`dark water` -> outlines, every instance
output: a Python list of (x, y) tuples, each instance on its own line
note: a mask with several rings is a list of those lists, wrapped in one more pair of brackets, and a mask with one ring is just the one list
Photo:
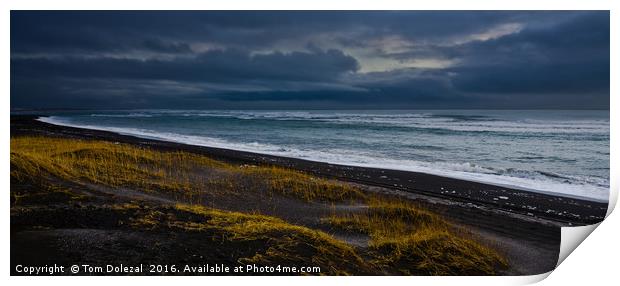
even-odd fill
[(329, 111), (203, 111), (181, 110), (134, 110), (129, 111), (108, 111), (62, 114), (44, 118), (46, 122), (100, 129), (139, 136), (191, 144), (225, 148), (342, 164), (415, 171), (563, 195), (583, 197), (606, 202), (609, 194), (609, 111), (511, 111), (451, 110)]

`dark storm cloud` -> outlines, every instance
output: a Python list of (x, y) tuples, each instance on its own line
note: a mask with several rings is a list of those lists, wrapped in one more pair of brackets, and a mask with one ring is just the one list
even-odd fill
[(109, 108), (190, 107), (331, 108), (609, 108), (609, 13), (588, 11), (556, 12), (459, 12), (455, 11), (439, 12), (204, 12), (200, 11), (150, 12), (117, 11), (113, 12), (64, 12), (12, 11), (11, 17), (11, 107), (86, 107)]
[[(377, 26), (382, 29), (364, 31), (367, 35), (384, 33), (386, 29), (391, 32), (416, 36), (451, 34), (478, 28), (485, 25), (484, 21), (470, 21), (479, 16), (460, 13), (452, 13), (437, 15), (432, 13), (366, 12), (340, 12), (336, 13), (312, 12), (138, 12), (119, 11), (115, 12), (77, 12), (13, 11), (11, 28), (13, 52), (19, 52), (45, 49), (49, 51), (70, 49), (75, 50), (113, 50), (126, 49), (141, 44), (135, 39), (142, 37), (176, 39), (187, 41), (204, 40), (226, 44), (237, 44), (249, 47), (267, 45), (276, 40), (292, 37), (296, 38), (309, 33), (327, 32)], [(492, 21), (502, 16), (489, 14), (485, 21)], [(436, 27), (437, 20), (442, 20), (443, 25)], [(402, 25), (413, 21), (417, 25)]]
[(249, 51), (233, 50), (228, 49), (205, 52), (191, 57), (175, 58), (170, 60), (152, 59), (145, 60), (135, 59), (102, 57), (92, 58), (73, 57), (53, 58), (31, 58), (13, 59), (11, 63), (12, 69), (15, 75), (24, 75), (31, 77), (105, 78), (128, 79), (143, 79), (189, 81), (222, 82), (241, 82), (257, 80), (325, 81), (336, 80), (341, 73), (357, 71), (358, 65), (357, 60), (337, 50), (286, 53), (276, 52), (265, 54), (250, 55)]
[(494, 94), (514, 94), (516, 101), (523, 101), (525, 97), (541, 98), (541, 102), (560, 105), (582, 102), (587, 105), (602, 108), (608, 106), (610, 73), (609, 56), (609, 19), (596, 14), (590, 14), (553, 27), (534, 29), (525, 29), (519, 33), (484, 42), (477, 42), (468, 47), (461, 47), (463, 64), (449, 70), (458, 74), (453, 81), (455, 88), (464, 92)]
[(157, 52), (166, 53), (191, 53), (192, 51), (190, 47), (187, 43), (167, 43), (159, 39), (147, 39), (142, 42), (144, 48)]

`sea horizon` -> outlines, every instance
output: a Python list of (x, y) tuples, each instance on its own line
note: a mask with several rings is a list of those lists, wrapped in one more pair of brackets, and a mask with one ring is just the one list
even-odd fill
[[(213, 147), (344, 165), (417, 172), (554, 195), (598, 201), (607, 201), (609, 184), (609, 144), (609, 112), (598, 110), (529, 110), (494, 110), (436, 109), (414, 110), (408, 109), (390, 110), (215, 110), (157, 109), (107, 109), (95, 111), (54, 112), (40, 121), (60, 125), (110, 131), (121, 134), (199, 146)], [(585, 145), (587, 149), (588, 158), (583, 158)], [(354, 138), (367, 138), (365, 143)], [(423, 142), (416, 145), (415, 140)]]

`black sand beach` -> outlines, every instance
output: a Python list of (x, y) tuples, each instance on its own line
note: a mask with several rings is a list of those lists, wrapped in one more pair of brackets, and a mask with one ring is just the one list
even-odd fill
[[(499, 274), (509, 275), (524, 275), (544, 273), (553, 269), (557, 262), (560, 243), (560, 227), (565, 226), (584, 225), (599, 222), (604, 218), (607, 208), (607, 204), (572, 198), (566, 198), (419, 173), (392, 170), (346, 166), (222, 149), (196, 146), (146, 139), (100, 131), (58, 126), (36, 121), (37, 116), (11, 116), (11, 136), (36, 135), (67, 138), (94, 139), (144, 146), (163, 151), (180, 150), (204, 155), (227, 162), (258, 165), (274, 165), (302, 171), (315, 175), (349, 182), (360, 186), (367, 191), (396, 195), (405, 200), (412, 200), (466, 227), (474, 233), (497, 245), (500, 250), (508, 259), (510, 267)], [(35, 259), (34, 253), (41, 251), (56, 255), (63, 255), (55, 250), (38, 249), (30, 247), (39, 239), (48, 239), (57, 234), (49, 233), (34, 235), (16, 226), (17, 222), (12, 221), (11, 238), (11, 264)], [(88, 234), (102, 243), (107, 234), (96, 232)], [(153, 202), (167, 198), (148, 198)], [(135, 234), (125, 234), (134, 240)], [(81, 236), (72, 232), (69, 236)]]

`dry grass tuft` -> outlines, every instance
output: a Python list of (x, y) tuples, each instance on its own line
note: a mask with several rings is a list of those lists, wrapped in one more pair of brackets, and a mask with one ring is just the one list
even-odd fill
[(262, 179), (266, 184), (266, 188), (272, 192), (282, 194), (287, 196), (300, 198), (306, 201), (319, 201), (338, 202), (363, 200), (366, 196), (357, 188), (350, 185), (335, 181), (315, 177), (297, 171), (289, 170), (277, 167), (256, 167), (258, 168), (245, 169), (244, 173), (253, 177), (260, 181)]
[(372, 258), (372, 263), (385, 270), (396, 269), (400, 274), (411, 275), (487, 275), (494, 274), (497, 268), (506, 266), (506, 260), (493, 249), (476, 241), (471, 235), (458, 230), (442, 218), (411, 203), (381, 198), (373, 198), (368, 201), (369, 209), (363, 213), (338, 216), (334, 215), (326, 220), (331, 224), (346, 230), (368, 234), (371, 239), (369, 246)]
[(372, 270), (371, 266), (362, 259), (351, 246), (321, 231), (314, 230), (301, 226), (293, 225), (278, 218), (257, 214), (248, 214), (218, 210), (195, 205), (177, 204), (174, 212), (153, 211), (134, 221), (134, 225), (151, 229), (158, 228), (169, 228), (189, 232), (201, 232), (214, 233), (219, 240), (227, 242), (258, 242), (264, 250), (255, 252), (252, 256), (239, 258), (238, 262), (242, 264), (276, 265), (311, 265), (321, 267), (323, 274), (340, 275), (347, 275), (354, 271), (368, 274)]

